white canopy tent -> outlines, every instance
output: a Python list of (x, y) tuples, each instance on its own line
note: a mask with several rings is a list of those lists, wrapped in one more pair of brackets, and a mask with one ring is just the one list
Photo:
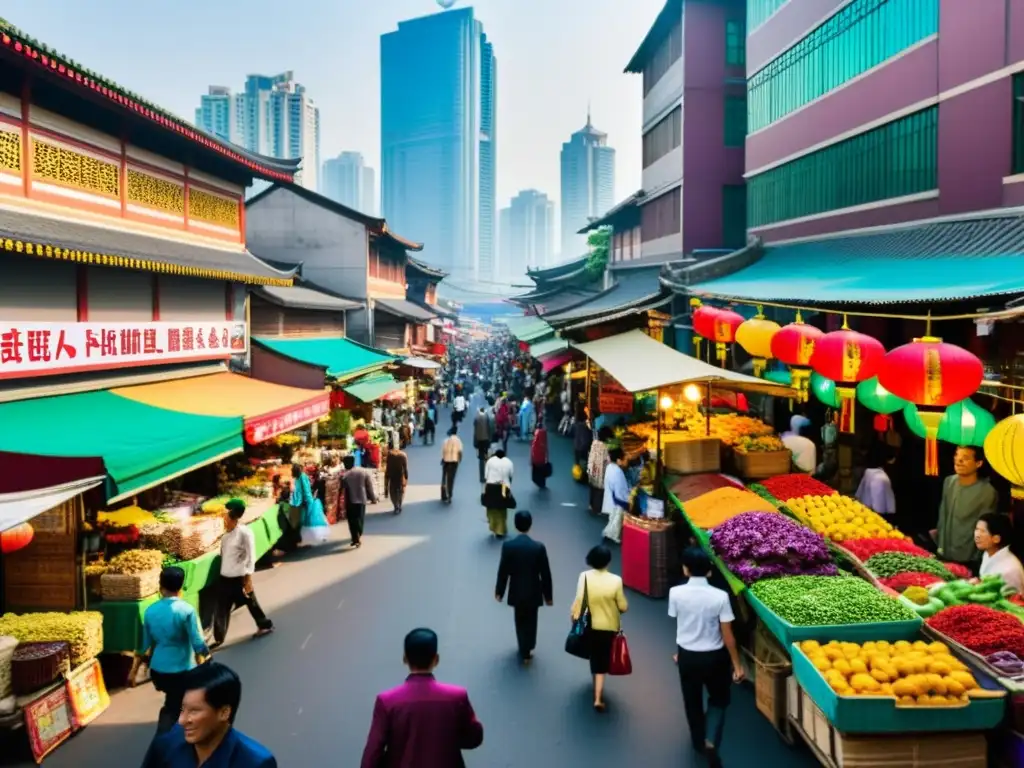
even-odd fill
[(8, 530), (52, 509), (82, 493), (98, 486), (105, 481), (103, 477), (93, 477), (62, 485), (22, 492), (6, 494), (0, 494), (0, 532)]

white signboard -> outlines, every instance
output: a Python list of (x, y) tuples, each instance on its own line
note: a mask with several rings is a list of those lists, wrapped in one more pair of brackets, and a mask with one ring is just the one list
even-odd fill
[(225, 358), (247, 353), (246, 323), (229, 321), (105, 323), (101, 322), (63, 323), (0, 322), (0, 379), (7, 379)]

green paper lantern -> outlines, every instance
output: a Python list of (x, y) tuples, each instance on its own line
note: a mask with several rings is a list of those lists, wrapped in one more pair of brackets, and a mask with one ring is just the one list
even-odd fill
[[(965, 399), (946, 408), (939, 425), (937, 438), (946, 442), (959, 445), (983, 446), (985, 438), (995, 425), (995, 419), (989, 412), (970, 399)], [(908, 403), (903, 412), (909, 429), (921, 438), (926, 437), (926, 430), (915, 405)]]
[(783, 369), (781, 370), (770, 370), (765, 372), (763, 377), (766, 381), (785, 386), (792, 386), (792, 375), (790, 371)]
[(813, 371), (810, 378), (810, 389), (814, 394), (818, 400), (827, 406), (834, 409), (839, 409), (842, 403), (841, 398), (834, 381), (823, 376)]
[(906, 407), (908, 402), (885, 389), (879, 382), (877, 376), (859, 383), (856, 392), (857, 400), (871, 411), (881, 414), (888, 415)]

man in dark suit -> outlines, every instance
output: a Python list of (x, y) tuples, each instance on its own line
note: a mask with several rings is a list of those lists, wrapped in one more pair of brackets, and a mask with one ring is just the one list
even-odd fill
[(406, 637), (404, 644), (404, 662), (411, 671), (404, 684), (379, 694), (375, 703), (370, 731), (361, 762), (361, 768), (465, 768), (462, 751), (478, 748), (483, 742), (483, 726), (477, 719), (465, 689), (436, 681), (433, 672), (439, 662), (437, 634), (429, 628), (413, 629)]
[(553, 590), (551, 573), (545, 545), (528, 536), (532, 523), (532, 515), (523, 509), (515, 514), (514, 523), (520, 535), (503, 543), (495, 591), (496, 601), (501, 602), (508, 587), (508, 603), (513, 609), (519, 653), (525, 665), (531, 661), (536, 642), (539, 607), (543, 604), (553, 606)]

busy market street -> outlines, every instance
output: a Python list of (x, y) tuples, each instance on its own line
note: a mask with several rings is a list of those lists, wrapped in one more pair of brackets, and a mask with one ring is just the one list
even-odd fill
[[(590, 707), (588, 664), (563, 652), (573, 590), (587, 550), (599, 541), (603, 520), (592, 519), (586, 512), (586, 489), (571, 481), (571, 445), (560, 439), (553, 448), (554, 476), (547, 492), (530, 487), (526, 443), (510, 442), (510, 455), (516, 465), (515, 492), (535, 519), (533, 536), (547, 545), (554, 578), (555, 606), (542, 609), (535, 663), (527, 669), (518, 662), (511, 609), (495, 603), (493, 594), (500, 544), (488, 535), (471, 457), (459, 471), (454, 505), (442, 506), (437, 492), (439, 447), (410, 447), (410, 486), (403, 515), (393, 516), (389, 502), (383, 499), (368, 516), (364, 547), (350, 551), (343, 525), (334, 528), (331, 544), (300, 554), (278, 568), (257, 573), (255, 581), (262, 603), (278, 629), (266, 638), (251, 640), (252, 627), (243, 610), (234, 622), (227, 644), (214, 655), (237, 671), (244, 684), (238, 726), (272, 749), (281, 766), (357, 766), (363, 751), (375, 694), (404, 680), (402, 638), (418, 625), (436, 629), (440, 640), (438, 679), (465, 686), (485, 732), (483, 746), (466, 754), (467, 765), (491, 768), (559, 768), (572, 764), (611, 768), (629, 763), (684, 767), (701, 765), (687, 738), (677, 675), (672, 661), (674, 624), (665, 614), (665, 603), (630, 594), (630, 613), (623, 619), (635, 663), (634, 675), (609, 682), (608, 712), (600, 716)], [(118, 694), (105, 714), (47, 760), (47, 766), (102, 766), (112, 754), (124, 755), (124, 765), (137, 765), (152, 738), (161, 697), (149, 685)], [(804, 750), (787, 748), (755, 709), (750, 686), (737, 686), (727, 718), (723, 759), (734, 765), (811, 766), (814, 762)]]

